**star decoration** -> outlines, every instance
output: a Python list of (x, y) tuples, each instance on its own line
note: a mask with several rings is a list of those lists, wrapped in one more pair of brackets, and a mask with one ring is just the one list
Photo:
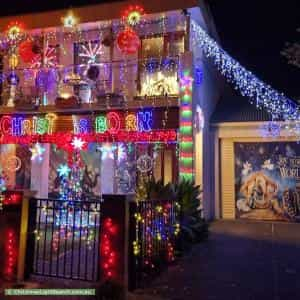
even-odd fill
[(83, 150), (81, 149), (85, 146), (86, 142), (81, 139), (82, 138), (74, 137), (71, 144), (72, 145), (74, 149), (79, 150)]
[(45, 148), (40, 145), (42, 144), (36, 143), (33, 147), (29, 149), (31, 152), (32, 153), (31, 160), (34, 161), (35, 161), (37, 158), (39, 162), (41, 162), (43, 158), (43, 153), (44, 153), (46, 149)]
[(71, 171), (72, 170), (68, 167), (69, 166), (65, 164), (61, 164), (57, 169), (57, 171), (60, 177), (68, 177), (68, 176)]
[(69, 12), (67, 16), (66, 16), (62, 19), (63, 25), (66, 28), (70, 28), (72, 29), (78, 22), (77, 18), (74, 16), (72, 12)]

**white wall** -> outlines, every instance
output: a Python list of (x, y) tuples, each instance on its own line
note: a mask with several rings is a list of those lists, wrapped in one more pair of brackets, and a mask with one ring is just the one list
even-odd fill
[[(210, 127), (210, 118), (214, 110), (219, 97), (222, 84), (222, 79), (217, 70), (211, 62), (204, 57), (200, 47), (192, 47), (192, 40), (190, 46), (193, 53), (193, 57), (194, 71), (196, 67), (200, 67), (203, 74), (203, 78), (201, 84), (194, 82), (193, 97), (193, 111), (195, 114), (196, 104), (201, 106), (204, 116), (204, 127), (201, 133), (196, 138), (195, 153), (202, 156), (200, 158), (196, 156), (196, 184), (201, 184), (203, 191), (203, 205), (205, 218), (210, 219), (214, 217), (215, 204), (214, 179), (215, 175), (214, 163), (215, 159), (214, 152), (214, 132)], [(201, 27), (209, 32), (215, 32), (214, 28), (210, 28), (213, 26), (213, 22), (207, 11), (203, 11), (204, 6), (201, 11), (199, 8), (190, 9), (191, 19), (198, 23)], [(207, 20), (210, 20), (209, 25), (207, 25)]]

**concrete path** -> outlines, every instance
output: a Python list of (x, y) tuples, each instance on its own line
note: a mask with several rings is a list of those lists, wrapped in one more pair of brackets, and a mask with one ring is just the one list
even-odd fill
[(300, 299), (300, 224), (229, 221), (220, 221), (212, 224), (210, 228), (210, 236), (207, 241), (194, 247), (193, 251), (177, 265), (172, 267), (153, 282), (151, 288), (134, 295), (131, 299), (140, 300), (144, 299), (197, 300), (274, 300), (296, 300)]

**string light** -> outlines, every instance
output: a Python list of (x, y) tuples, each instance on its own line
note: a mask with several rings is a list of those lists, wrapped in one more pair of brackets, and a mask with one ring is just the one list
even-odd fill
[(233, 83), (236, 89), (240, 91), (242, 95), (248, 97), (252, 103), (253, 103), (259, 108), (263, 108), (273, 116), (271, 117), (275, 120), (281, 117), (285, 120), (300, 120), (299, 108), (297, 104), (283, 94), (275, 90), (270, 86), (266, 84), (256, 77), (253, 73), (249, 72), (219, 46), (196, 22), (192, 20), (191, 23), (191, 39), (194, 49), (198, 49), (201, 48), (203, 52), (207, 57), (212, 59), (214, 63), (218, 68), (222, 75), (224, 75), (228, 81)]
[(117, 228), (112, 219), (110, 218), (106, 218), (103, 222), (102, 240), (101, 245), (102, 268), (104, 272), (104, 278), (109, 279), (116, 276), (116, 265), (117, 255), (115, 249), (114, 242), (115, 236), (117, 233)]
[(102, 44), (89, 41), (87, 44), (82, 44), (80, 48), (79, 57), (86, 59), (87, 61), (86, 60), (87, 68), (90, 64), (94, 64), (98, 63), (99, 57), (104, 53)]
[(192, 103), (192, 97), (193, 79), (190, 75), (190, 70), (185, 70), (180, 80), (180, 129), (179, 127), (180, 135), (180, 142), (179, 149), (180, 147), (179, 161), (180, 165), (179, 166), (180, 177), (189, 180), (193, 180), (194, 176), (193, 163), (194, 163), (193, 152), (193, 134)]
[(29, 149), (32, 154), (31, 159), (32, 161), (39, 160), (37, 161), (41, 162), (43, 158), (43, 153), (44, 153), (46, 149), (45, 148), (40, 145), (42, 144), (36, 143), (34, 146)]

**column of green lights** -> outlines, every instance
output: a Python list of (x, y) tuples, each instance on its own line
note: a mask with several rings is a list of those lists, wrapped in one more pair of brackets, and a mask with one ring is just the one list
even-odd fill
[(180, 125), (179, 129), (180, 133), (180, 143), (179, 147), (180, 151), (179, 158), (179, 171), (181, 179), (192, 180), (194, 179), (193, 158), (193, 153), (194, 147), (193, 142), (193, 138), (192, 99), (193, 79), (190, 75), (190, 71), (184, 71), (181, 79), (180, 80)]

